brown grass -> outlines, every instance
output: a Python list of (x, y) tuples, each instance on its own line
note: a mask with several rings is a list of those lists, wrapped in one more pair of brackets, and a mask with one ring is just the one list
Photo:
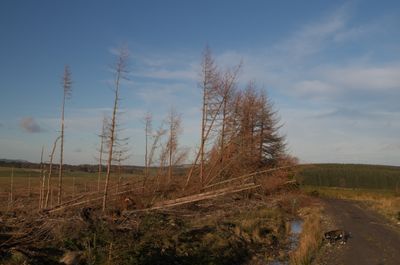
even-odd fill
[(300, 239), (298, 248), (289, 254), (290, 264), (297, 265), (306, 265), (311, 263), (322, 243), (322, 238), (321, 215), (321, 207), (311, 206), (313, 207), (302, 208), (299, 215), (303, 218), (304, 222), (302, 231), (300, 235)]

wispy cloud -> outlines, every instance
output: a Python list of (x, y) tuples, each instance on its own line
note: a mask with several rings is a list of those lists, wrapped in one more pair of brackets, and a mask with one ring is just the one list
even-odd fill
[(163, 79), (182, 80), (195, 80), (197, 77), (197, 72), (192, 69), (168, 70), (170, 69), (151, 69), (149, 70), (142, 71), (140, 72), (134, 73), (135, 76), (148, 78), (159, 79)]
[(381, 151), (394, 151), (399, 152), (400, 150), (400, 142), (394, 142), (392, 143), (388, 143), (384, 144), (381, 148)]
[(199, 68), (198, 58), (187, 54), (181, 53), (171, 53), (169, 54), (160, 54), (156, 56), (154, 54), (147, 56), (140, 55), (138, 54), (134, 55), (135, 65), (135, 69), (130, 75), (135, 78), (139, 78), (154, 79), (151, 81), (160, 80), (168, 80), (191, 81), (196, 80), (198, 76)]
[(80, 148), (76, 148), (72, 151), (76, 153), (81, 153), (82, 151), (82, 149)]
[(163, 83), (163, 84), (155, 82), (148, 82), (142, 84), (138, 90), (137, 93), (141, 99), (145, 102), (149, 104), (157, 104), (162, 103), (167, 106), (171, 104), (178, 103), (183, 94), (190, 94), (191, 90), (196, 90), (196, 85), (189, 85), (186, 83), (171, 83), (167, 84)]
[[(304, 77), (311, 76), (315, 79), (302, 79), (288, 75), (287, 80), (283, 81), (287, 86), (282, 89), (286, 94), (304, 99), (341, 100), (346, 99), (350, 99), (355, 102), (365, 101), (367, 97), (372, 101), (391, 101), (395, 95), (400, 96), (400, 69), (397, 65), (375, 66), (371, 62), (366, 65), (362, 65), (344, 66), (340, 65), (321, 67), (323, 69), (313, 69), (303, 72)], [(359, 94), (358, 98), (355, 94)]]
[(341, 67), (334, 69), (327, 70), (323, 75), (328, 80), (339, 85), (344, 89), (370, 90), (378, 92), (383, 92), (386, 90), (400, 90), (400, 66), (364, 66), (359, 67), (355, 66), (356, 67), (349, 67), (345, 68)]
[[(354, 49), (354, 45), (363, 47), (366, 41), (362, 38), (372, 38), (380, 34), (388, 23), (388, 19), (383, 17), (377, 19), (372, 22), (362, 23), (354, 19), (353, 5), (344, 5), (331, 14), (324, 14), (323, 18), (299, 27), (296, 31), (283, 38), (277, 43), (263, 48), (245, 52), (235, 51), (228, 51), (216, 57), (221, 61), (231, 65), (234, 60), (236, 64), (243, 58), (244, 65), (241, 76), (242, 80), (254, 80), (277, 94), (297, 100), (316, 100), (330, 104), (348, 104), (350, 99), (357, 104), (365, 104), (373, 101), (382, 103), (389, 101), (393, 103), (393, 98), (400, 97), (400, 59), (392, 56), (385, 60), (380, 59), (379, 53), (385, 56), (390, 53), (395, 54), (395, 50), (380, 49), (374, 46), (374, 50), (363, 49), (363, 52), (346, 53), (337, 58), (327, 57), (333, 51), (350, 49)], [(380, 107), (391, 108), (393, 104), (379, 104)]]
[(383, 118), (386, 116), (381, 114), (366, 111), (362, 111), (357, 109), (352, 108), (340, 107), (338, 109), (324, 113), (318, 114), (314, 116), (315, 118), (320, 119), (342, 118), (351, 119), (356, 119), (358, 120), (363, 119), (367, 119), (369, 120), (379, 118)]
[(345, 27), (348, 20), (347, 8), (343, 7), (342, 8), (321, 21), (304, 26), (287, 39), (280, 43), (275, 48), (285, 53), (290, 57), (300, 59), (306, 56), (312, 55), (322, 50), (326, 42), (328, 42), (336, 35), (341, 33)]
[(292, 92), (300, 97), (307, 98), (328, 98), (337, 93), (337, 88), (334, 86), (328, 83), (318, 80), (304, 80), (293, 84), (293, 88)]
[(43, 132), (43, 130), (40, 126), (35, 120), (33, 117), (25, 117), (20, 120), (20, 126), (25, 132), (32, 133), (38, 133)]

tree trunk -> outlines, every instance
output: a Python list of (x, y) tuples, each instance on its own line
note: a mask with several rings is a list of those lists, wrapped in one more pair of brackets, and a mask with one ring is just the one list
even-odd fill
[(105, 184), (103, 196), (102, 210), (105, 211), (107, 204), (108, 188), (109, 188), (111, 168), (112, 164), (113, 155), (113, 151), (116, 134), (116, 124), (117, 120), (116, 119), (118, 107), (119, 97), (119, 91), (121, 78), (123, 78), (123, 74), (126, 73), (126, 65), (128, 57), (127, 50), (121, 49), (119, 52), (118, 60), (115, 66), (114, 94), (114, 99), (113, 110), (110, 129), (109, 136), (109, 146), (108, 153), (107, 168)]
[[(57, 137), (53, 145), (52, 154), (51, 152), (50, 159), (49, 172), (47, 180), (47, 191), (45, 204), (45, 208), (49, 207), (48, 206), (50, 193), (51, 177), (52, 173), (53, 160), (54, 154), (56, 147), (57, 143), (61, 136), (60, 136), (58, 137)], [(53, 190), (51, 187), (51, 194)], [(52, 193), (51, 196), (52, 198)]]
[(40, 175), (41, 179), (40, 188), (39, 205), (39, 209), (42, 209), (44, 205), (43, 206), (44, 202), (45, 184), (45, 181), (46, 177), (44, 172), (43, 157), (44, 150), (44, 146), (42, 146), (41, 156), (40, 169)]
[(60, 204), (62, 203), (62, 191), (63, 169), (63, 163), (64, 141), (64, 117), (65, 103), (68, 96), (70, 95), (71, 91), (71, 74), (68, 66), (65, 66), (64, 70), (63, 83), (63, 92), (64, 90), (63, 97), (62, 107), (61, 124), (61, 135), (60, 156), (59, 172), (58, 189), (58, 196), (57, 203)]

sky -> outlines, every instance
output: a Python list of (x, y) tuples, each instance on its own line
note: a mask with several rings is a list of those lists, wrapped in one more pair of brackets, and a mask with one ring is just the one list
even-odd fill
[(244, 63), (239, 78), (239, 87), (253, 80), (257, 86), (266, 90), (280, 116), (283, 125), (281, 132), (286, 135), (288, 153), (299, 158), (301, 163), (359, 163), (400, 165), (400, 1), (293, 1), (233, 0), (107, 1), (101, 0), (39, 1), (2, 0), (0, 7), (0, 159), (21, 159), (39, 163), (41, 149), (44, 144), (46, 158), (54, 141), (60, 132), (61, 105), (63, 92), (61, 82), (64, 66), (69, 64), (72, 74), (72, 95), (65, 107), (65, 162), (72, 164), (95, 163), (103, 116), (111, 113), (113, 98), (110, 82), (113, 76), (110, 69), (118, 47), (127, 46), (130, 52), (128, 80), (124, 81), (121, 88), (121, 125), (124, 135), (129, 137), (130, 158), (124, 163), (142, 165), (144, 154), (144, 131), (143, 117), (148, 110), (153, 113), (154, 127), (158, 126), (173, 106), (182, 116), (183, 132), (180, 141), (181, 145), (191, 148), (191, 158), (198, 144), (201, 113), (201, 91), (198, 85), (202, 52), (207, 44), (211, 48), (216, 61), (222, 69)]

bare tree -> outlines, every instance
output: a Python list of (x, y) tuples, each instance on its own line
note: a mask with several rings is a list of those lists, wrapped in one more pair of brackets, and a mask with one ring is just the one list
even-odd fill
[(148, 162), (149, 166), (153, 165), (155, 158), (157, 149), (160, 147), (161, 138), (167, 133), (167, 130), (163, 128), (163, 124), (161, 124), (152, 137), (153, 141), (151, 145), (150, 151), (148, 157)]
[(41, 180), (40, 187), (39, 206), (39, 208), (40, 210), (43, 206), (44, 195), (45, 189), (45, 177), (43, 161), (44, 146), (42, 146), (41, 154), (40, 171), (40, 176)]
[(105, 140), (106, 134), (105, 136), (107, 125), (107, 119), (104, 115), (102, 125), (102, 130), (100, 136), (99, 134), (100, 140), (100, 144), (98, 162), (98, 187), (97, 189), (99, 193), (100, 189), (100, 184), (101, 180), (102, 170), (103, 164), (102, 166), (103, 160), (102, 155), (103, 155)]
[(200, 85), (203, 93), (202, 112), (201, 135), (199, 155), (200, 157), (200, 173), (199, 173), (201, 185), (202, 187), (204, 184), (205, 158), (205, 154), (206, 144), (209, 134), (212, 129), (215, 119), (219, 112), (221, 107), (221, 103), (218, 99), (218, 90), (217, 90), (220, 80), (218, 71), (211, 53), (211, 49), (207, 46), (204, 51), (203, 55), (202, 68), (202, 80)]
[(13, 188), (14, 182), (14, 168), (13, 166), (11, 171), (10, 186), (10, 190), (9, 205), (11, 206), (13, 202), (13, 192), (14, 186)]
[(50, 156), (49, 171), (47, 181), (47, 190), (45, 204), (45, 208), (47, 208), (48, 207), (50, 192), (54, 191), (53, 190), (51, 187), (51, 180), (53, 164), (53, 159), (54, 155), (58, 140), (62, 137), (60, 136), (58, 136), (54, 142), (52, 151)]
[(124, 159), (123, 155), (124, 153), (124, 152), (120, 150), (115, 152), (116, 158), (114, 159), (117, 163), (117, 183), (116, 192), (118, 193), (120, 189), (122, 178), (122, 162)]
[(246, 172), (249, 170), (253, 170), (258, 167), (273, 166), (284, 156), (285, 150), (285, 138), (279, 132), (280, 127), (276, 112), (264, 91), (257, 88), (254, 82), (250, 82), (243, 91), (237, 91), (232, 102), (232, 121), (228, 124), (231, 132), (226, 137), (226, 145), (224, 155), (227, 159), (235, 161), (230, 168), (227, 169), (232, 177), (235, 173)]
[(28, 195), (30, 198), (32, 194), (31, 189), (31, 173), (28, 173)]
[(107, 198), (110, 179), (111, 168), (113, 160), (113, 154), (115, 142), (117, 122), (117, 118), (118, 104), (120, 100), (119, 92), (121, 83), (122, 80), (126, 78), (128, 57), (129, 57), (128, 50), (123, 48), (119, 50), (118, 57), (115, 64), (112, 69), (114, 73), (114, 86), (113, 84), (114, 99), (113, 110), (111, 118), (111, 123), (109, 129), (108, 138), (109, 136), (108, 143), (108, 153), (107, 166), (106, 179), (103, 196), (103, 200), (102, 207), (103, 211), (105, 211), (107, 204)]
[(206, 168), (206, 161), (209, 154), (210, 146), (213, 146), (213, 141), (219, 139), (219, 156), (211, 168), (215, 169), (219, 160), (223, 164), (223, 155), (227, 135), (230, 105), (234, 92), (237, 76), (241, 68), (241, 64), (231, 69), (226, 70), (223, 74), (220, 72), (212, 57), (210, 48), (206, 47), (203, 53), (201, 80), (200, 86), (202, 90), (202, 117), (201, 128), (200, 147), (194, 162), (188, 174), (185, 188), (188, 184), (199, 159), (199, 175), (201, 186), (204, 186), (206, 177), (211, 174), (210, 167)]
[(242, 62), (234, 68), (233, 69), (229, 69), (225, 71), (221, 78), (222, 78), (221, 85), (219, 89), (219, 93), (222, 101), (222, 107), (220, 115), (221, 117), (220, 140), (220, 144), (219, 153), (220, 157), (219, 160), (221, 169), (224, 167), (224, 158), (226, 139), (228, 138), (228, 134), (232, 132), (232, 127), (230, 123), (232, 122), (232, 102), (235, 92), (236, 85), (238, 74), (242, 66)]
[(70, 97), (71, 93), (71, 88), (72, 82), (71, 77), (71, 73), (68, 65), (66, 65), (64, 69), (64, 73), (62, 81), (63, 87), (63, 99), (62, 104), (61, 125), (61, 135), (60, 156), (59, 172), (58, 191), (58, 201), (57, 199), (58, 204), (61, 204), (62, 200), (62, 190), (63, 168), (63, 163), (64, 141), (64, 112), (66, 99)]
[(276, 112), (265, 93), (259, 90), (254, 82), (250, 82), (244, 90), (236, 90), (238, 74), (241, 68), (241, 63), (234, 67), (221, 72), (212, 57), (210, 50), (207, 46), (203, 54), (201, 84), (203, 95), (200, 147), (194, 162), (188, 173), (185, 188), (188, 186), (191, 176), (196, 169), (199, 161), (199, 177), (201, 186), (207, 185), (218, 177), (227, 178), (252, 171), (259, 167), (272, 166), (285, 157), (285, 146), (284, 137), (279, 132), (280, 127)]
[(181, 127), (181, 117), (176, 111), (174, 108), (171, 108), (167, 118), (167, 123), (169, 127), (169, 137), (167, 146), (168, 154), (168, 178), (167, 183), (170, 183), (172, 179), (172, 169), (175, 164), (176, 161), (175, 161), (177, 153), (178, 145), (178, 136), (181, 132), (182, 128)]
[[(167, 130), (163, 128), (164, 124), (162, 123), (152, 136), (152, 141), (149, 153), (148, 154), (148, 158), (147, 163), (150, 168), (155, 162), (155, 158), (157, 154), (157, 150), (161, 149), (159, 159), (160, 166), (159, 164), (157, 175), (158, 180), (160, 176), (164, 170), (165, 162), (165, 149), (161, 142), (163, 137), (167, 132)], [(147, 183), (148, 179), (146, 176), (143, 180), (142, 191), (144, 191), (144, 189)]]
[(149, 137), (152, 135), (152, 114), (149, 112), (148, 111), (145, 115), (144, 119), (145, 127), (145, 176), (144, 176), (146, 180), (149, 176), (149, 163), (148, 144)]

